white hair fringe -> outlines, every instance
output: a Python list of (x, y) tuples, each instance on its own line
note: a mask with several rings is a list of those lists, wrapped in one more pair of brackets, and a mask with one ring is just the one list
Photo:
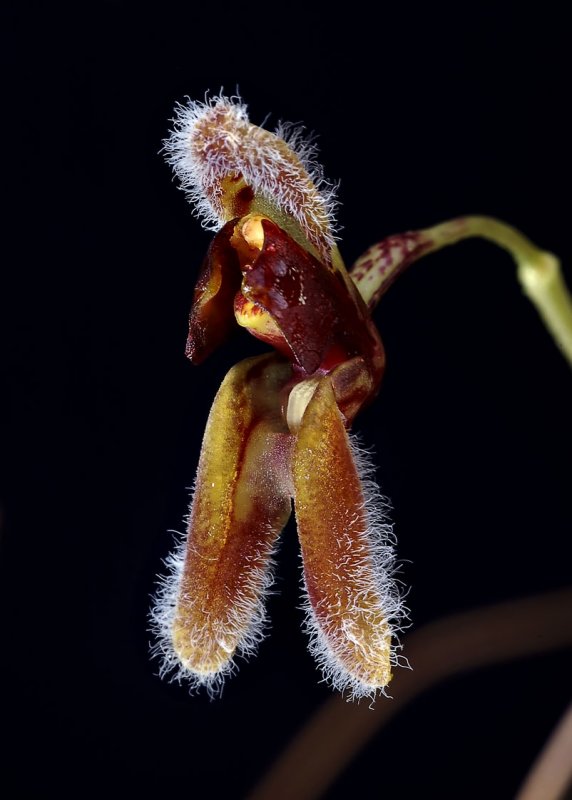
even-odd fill
[[(229, 174), (240, 173), (253, 191), (296, 220), (319, 251), (332, 248), (335, 240), (334, 212), (337, 206), (336, 187), (325, 179), (322, 168), (316, 159), (317, 149), (314, 138), (305, 136), (304, 127), (280, 122), (274, 134), (249, 122), (246, 106), (238, 96), (227, 97), (221, 94), (205, 98), (205, 102), (190, 100), (176, 105), (172, 131), (163, 143), (167, 158), (196, 214), (208, 230), (217, 230), (228, 220), (223, 217), (220, 202), (220, 180)], [(208, 126), (208, 137), (203, 133)]]
[[(166, 558), (167, 574), (160, 578), (151, 613), (151, 630), (157, 640), (151, 652), (160, 659), (159, 675), (169, 680), (187, 684), (191, 695), (204, 688), (211, 698), (221, 695), (226, 678), (238, 672), (237, 657), (247, 659), (255, 654), (268, 629), (266, 601), (271, 589), (275, 564), (271, 554), (264, 570), (254, 568), (245, 594), (236, 601), (220, 634), (238, 638), (237, 648), (222, 669), (212, 674), (196, 673), (183, 665), (173, 646), (172, 634), (188, 542), (188, 534), (174, 532), (177, 538), (175, 550)], [(392, 666), (409, 667), (408, 661), (400, 653), (399, 633), (404, 629), (409, 613), (404, 601), (405, 594), (396, 578), (395, 536), (387, 514), (389, 504), (374, 479), (375, 470), (370, 451), (363, 447), (357, 434), (350, 434), (350, 445), (362, 487), (367, 525), (363, 533), (364, 570), (357, 576), (356, 599), (365, 594), (374, 593), (379, 599), (379, 609), (387, 625), (380, 633), (379, 647), (384, 647), (388, 633), (391, 638), (390, 662)], [(323, 678), (333, 689), (346, 694), (347, 699), (352, 701), (367, 697), (373, 701), (378, 694), (389, 696), (385, 687), (371, 687), (348, 672), (341, 659), (332, 648), (327, 633), (317, 619), (302, 577), (302, 589), (304, 597), (305, 629), (310, 638), (309, 649), (323, 674)], [(206, 629), (196, 629), (188, 634), (199, 642)]]
[[(152, 655), (160, 660), (159, 676), (171, 682), (186, 683), (190, 694), (194, 694), (204, 688), (211, 699), (221, 695), (226, 679), (234, 675), (238, 670), (237, 658), (247, 659), (255, 654), (261, 641), (265, 638), (269, 625), (266, 604), (274, 579), (275, 562), (273, 556), (277, 546), (277, 541), (269, 556), (265, 558), (266, 564), (264, 569), (253, 567), (244, 593), (237, 597), (224, 623), (217, 632), (217, 639), (237, 639), (236, 647), (220, 670), (212, 673), (197, 673), (183, 664), (173, 645), (172, 633), (180, 594), (186, 553), (189, 546), (189, 534), (172, 531), (175, 537), (175, 547), (165, 560), (166, 574), (158, 578), (158, 588), (153, 598), (150, 616), (150, 629), (155, 638), (155, 643), (152, 647)], [(192, 641), (199, 643), (210, 626), (206, 625), (201, 628), (196, 627), (188, 633)]]
[[(396, 541), (392, 524), (388, 518), (389, 501), (384, 497), (374, 478), (376, 469), (372, 459), (372, 453), (362, 445), (358, 434), (350, 433), (349, 440), (352, 453), (363, 491), (366, 528), (363, 532), (363, 568), (357, 576), (355, 591), (356, 601), (362, 596), (374, 593), (379, 599), (379, 607), (373, 610), (381, 613), (388, 627), (380, 630), (379, 647), (386, 649), (385, 643), (388, 633), (391, 638), (390, 665), (410, 668), (409, 662), (400, 653), (399, 633), (404, 631), (409, 615), (401, 582), (395, 577), (399, 569), (395, 554)], [(386, 687), (374, 687), (363, 682), (349, 672), (338, 655), (331, 646), (328, 633), (318, 619), (310, 601), (305, 581), (302, 575), (302, 587), (304, 598), (302, 609), (305, 613), (305, 629), (310, 638), (309, 649), (323, 675), (323, 680), (335, 690), (345, 694), (347, 700), (352, 701), (368, 697), (372, 702), (379, 693), (389, 698)], [(367, 609), (363, 610), (364, 616), (371, 612)]]

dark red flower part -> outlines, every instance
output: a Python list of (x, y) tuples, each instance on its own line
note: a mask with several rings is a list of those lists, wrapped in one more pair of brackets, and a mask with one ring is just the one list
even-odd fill
[[(228, 222), (214, 239), (203, 265), (190, 315), (187, 354), (194, 363), (199, 363), (226, 338), (232, 327), (234, 315), (256, 336), (270, 343), (291, 361), (297, 380), (331, 373), (344, 364), (352, 362), (351, 370), (336, 370), (337, 401), (344, 406), (344, 396), (349, 395), (347, 383), (359, 383), (357, 374), (367, 373), (368, 380), (360, 384), (363, 388), (360, 405), (371, 399), (378, 390), (385, 363), (383, 346), (366, 306), (357, 291), (348, 291), (348, 286), (340, 274), (322, 263), (270, 219), (246, 217)], [(259, 247), (249, 246), (241, 232), (248, 226), (258, 225)]]

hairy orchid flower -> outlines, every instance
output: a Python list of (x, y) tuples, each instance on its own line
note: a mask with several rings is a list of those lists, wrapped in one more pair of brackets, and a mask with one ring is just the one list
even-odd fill
[(302, 555), (310, 646), (326, 677), (339, 689), (349, 688), (354, 696), (371, 695), (388, 685), (396, 658), (395, 636), (403, 610), (395, 581), (391, 528), (384, 518), (384, 503), (370, 476), (370, 464), (347, 432), (358, 411), (377, 394), (385, 363), (384, 351), (369, 310), (345, 268), (335, 244), (332, 221), (334, 195), (314, 161), (314, 148), (296, 128), (282, 127), (275, 135), (250, 123), (240, 101), (219, 96), (204, 104), (193, 102), (179, 108), (174, 131), (166, 144), (169, 159), (198, 213), (217, 231), (201, 269), (190, 315), (187, 355), (193, 363), (201, 363), (226, 337), (237, 323), (274, 347), (275, 353), (243, 360), (228, 373), (214, 401), (205, 432), (190, 511), (188, 534), (171, 560), (171, 573), (164, 581), (154, 611), (165, 671), (215, 693), (235, 667), (235, 655), (249, 655), (262, 637), (265, 619), (264, 599), (271, 582), (272, 557), (279, 536), (294, 507)]
[(226, 376), (214, 400), (204, 436), (186, 535), (170, 561), (170, 574), (163, 580), (153, 614), (163, 672), (215, 693), (236, 667), (236, 656), (252, 654), (263, 635), (265, 620), (264, 597), (272, 582), (272, 557), (280, 534), (294, 508), (302, 555), (306, 614), (311, 649), (328, 681), (356, 697), (384, 692), (398, 658), (397, 636), (405, 611), (394, 577), (395, 561), (391, 528), (385, 519), (383, 498), (372, 479), (372, 464), (348, 432), (358, 411), (376, 396), (385, 366), (384, 350), (370, 313), (400, 271), (423, 255), (467, 236), (483, 235), (508, 249), (517, 259), (523, 283), (552, 269), (552, 255), (540, 252), (512, 228), (489, 218), (467, 217), (424, 230), (393, 236), (367, 250), (348, 274), (335, 242), (333, 222), (334, 196), (315, 161), (315, 148), (296, 127), (282, 126), (274, 134), (250, 123), (241, 101), (220, 96), (205, 103), (192, 102), (178, 107), (174, 130), (165, 145), (169, 160), (200, 217), (216, 232), (200, 272), (191, 309), (186, 353), (194, 364), (201, 363), (239, 324), (274, 348), (274, 352), (239, 362)]

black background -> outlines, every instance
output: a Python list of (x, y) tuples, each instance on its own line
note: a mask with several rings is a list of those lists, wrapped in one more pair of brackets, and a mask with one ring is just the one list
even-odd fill
[[(532, 13), (515, 4), (463, 4), (451, 9), (381, 6), (373, 12), (352, 3), (342, 14), (268, 6), (202, 7), (117, 2), (92, 5), (8, 4), (3, 10), (4, 105), (9, 209), (2, 295), (3, 356), (2, 474), (3, 780), (11, 797), (77, 796), (202, 796), (201, 781), (208, 781), (210, 797), (243, 796), (312, 711), (330, 696), (307, 652), (301, 622), (296, 531), (291, 523), (285, 531), (271, 613), (273, 632), (215, 702), (161, 682), (148, 655), (147, 611), (156, 573), (170, 547), (169, 529), (181, 529), (208, 409), (225, 372), (238, 359), (265, 349), (243, 332), (199, 369), (184, 360), (187, 315), (197, 270), (209, 242), (159, 154), (175, 101), (238, 86), (254, 122), (301, 121), (317, 133), (327, 176), (340, 181), (342, 252), (348, 263), (382, 236), (467, 213), (487, 213), (506, 220), (561, 257), (570, 284), (569, 149), (566, 24), (544, 2)], [(391, 499), (414, 627), (455, 611), (561, 586), (570, 581), (570, 372), (519, 287), (510, 258), (485, 243), (474, 240), (420, 262), (392, 288), (375, 313), (389, 359), (380, 398), (356, 421), (364, 441), (375, 446), (379, 482)], [(346, 771), (328, 797), (510, 798), (569, 699), (570, 653), (557, 653), (460, 677), (427, 693), (393, 721)]]

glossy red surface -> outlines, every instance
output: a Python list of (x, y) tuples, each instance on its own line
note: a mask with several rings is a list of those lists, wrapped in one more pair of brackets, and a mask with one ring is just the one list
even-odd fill
[(256, 302), (273, 317), (291, 348), (297, 364), (309, 376), (319, 369), (328, 371), (349, 358), (360, 355), (376, 376), (376, 381), (380, 379), (383, 359), (381, 343), (364, 304), (359, 304), (359, 298), (350, 295), (340, 274), (332, 271), (293, 240), (289, 235), (270, 220), (263, 220), (264, 242), (261, 252), (252, 264), (244, 267), (243, 293), (250, 299)]

